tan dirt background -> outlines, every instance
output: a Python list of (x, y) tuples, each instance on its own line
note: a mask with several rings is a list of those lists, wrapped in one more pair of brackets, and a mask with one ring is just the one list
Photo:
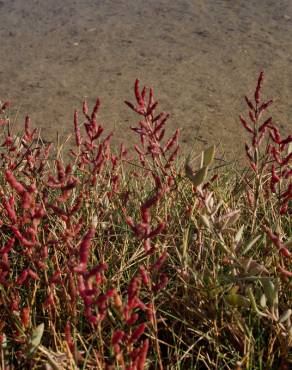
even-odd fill
[[(124, 105), (123, 100), (133, 100), (133, 82), (138, 77), (145, 86), (153, 86), (160, 105), (160, 109), (172, 113), (168, 124), (170, 133), (177, 127), (181, 127), (181, 142), (183, 151), (196, 150), (209, 143), (220, 144), (220, 156), (232, 159), (243, 155), (243, 143), (246, 137), (238, 119), (239, 113), (246, 111), (243, 95), (253, 93), (259, 72), (264, 68), (266, 75), (264, 96), (275, 99), (275, 105), (269, 110), (285, 134), (291, 131), (292, 107), (292, 0), (61, 0), (0, 0), (0, 100), (9, 100), (13, 102), (12, 116), (17, 130), (22, 124), (25, 116), (28, 112), (34, 126), (41, 128), (42, 136), (49, 141), (56, 141), (58, 131), (60, 144), (72, 132), (74, 108), (81, 108), (81, 102), (85, 97), (91, 105), (97, 96), (101, 99), (102, 105), (99, 117), (107, 131), (115, 130), (114, 146), (123, 141), (131, 145), (136, 136), (127, 128), (136, 124), (136, 116)], [(204, 140), (196, 143), (196, 137)]]

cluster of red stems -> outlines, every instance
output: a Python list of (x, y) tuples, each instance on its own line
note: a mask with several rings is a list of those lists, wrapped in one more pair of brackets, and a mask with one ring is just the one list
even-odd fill
[[(254, 104), (246, 95), (245, 98), (249, 110), (248, 114), (249, 122), (240, 114), (240, 120), (243, 126), (251, 137), (251, 145), (245, 144), (245, 150), (251, 167), (258, 177), (266, 168), (270, 164), (268, 169), (270, 172), (270, 191), (278, 196), (280, 208), (279, 211), (281, 215), (288, 213), (288, 208), (289, 202), (292, 198), (292, 185), (291, 181), (292, 171), (291, 167), (292, 151), (288, 152), (289, 145), (292, 141), (292, 135), (282, 138), (278, 128), (274, 121), (270, 117), (261, 122), (262, 116), (265, 111), (273, 102), (271, 99), (265, 102), (261, 102), (261, 90), (265, 74), (261, 71), (258, 81), (254, 96)], [(261, 152), (261, 144), (268, 135), (270, 141), (266, 147), (264, 153)], [(292, 213), (290, 208), (289, 213)]]
[[(86, 101), (83, 105), (84, 123), (80, 127), (77, 110), (74, 114), (75, 148), (70, 151), (73, 161), (65, 166), (61, 160), (56, 160), (56, 174), (47, 171), (47, 165), (52, 145), (44, 146), (37, 143), (37, 131), (30, 128), (30, 119), (26, 116), (24, 133), (19, 140), (11, 134), (10, 123), (5, 113), (10, 104), (5, 102), (0, 109), (2, 127), (6, 130), (1, 155), (1, 212), (0, 283), (5, 290), (0, 292), (1, 317), (0, 322), (0, 342), (8, 341), (18, 344), (14, 359), (18, 365), (25, 359), (29, 336), (32, 328), (31, 315), (34, 310), (40, 310), (38, 317), (46, 310), (56, 330), (64, 333), (68, 347), (77, 363), (84, 361), (72, 336), (71, 321), (78, 325), (80, 311), (86, 320), (89, 333), (95, 333), (97, 328), (101, 328), (110, 310), (115, 311), (120, 324), (112, 333), (111, 340), (104, 347), (109, 349), (105, 360), (102, 355), (103, 349), (94, 351), (97, 363), (102, 368), (111, 368), (115, 362), (125, 370), (143, 369), (149, 348), (149, 342), (145, 330), (157, 332), (153, 295), (161, 291), (167, 285), (167, 275), (160, 270), (167, 257), (166, 251), (160, 255), (154, 242), (165, 228), (165, 222), (159, 219), (157, 225), (153, 226), (153, 210), (172, 186), (174, 170), (172, 164), (178, 152), (178, 131), (163, 145), (164, 127), (169, 114), (153, 115), (158, 103), (154, 100), (152, 88), (146, 98), (147, 88), (139, 89), (139, 81), (135, 80), (135, 92), (138, 107), (126, 102), (142, 118), (139, 122), (140, 129), (132, 128), (140, 137), (142, 147), (135, 146), (142, 167), (147, 174), (151, 172), (155, 185), (154, 191), (140, 206), (141, 220), (136, 223), (127, 213), (126, 208), (120, 209), (138, 241), (143, 240), (146, 262), (132, 278), (125, 292), (120, 292), (106, 279), (106, 271), (110, 268), (103, 259), (96, 265), (92, 265), (93, 253), (98, 247), (94, 241), (97, 224), (106, 218), (106, 208), (98, 201), (94, 204), (96, 217), (89, 228), (84, 216), (84, 209), (91, 200), (106, 195), (109, 201), (124, 196), (120, 186), (119, 166), (127, 157), (127, 151), (122, 144), (118, 155), (111, 154), (110, 145), (111, 133), (102, 139), (103, 127), (97, 121), (97, 115), (100, 105), (98, 98), (90, 115)], [(58, 309), (63, 304), (61, 315), (69, 318), (64, 328)], [(38, 292), (36, 300), (30, 295), (35, 288)], [(143, 288), (146, 297), (143, 301), (139, 294)], [(58, 223), (63, 226), (58, 229), (54, 228)]]
[[(249, 121), (240, 114), (240, 121), (250, 136), (250, 144), (245, 143), (245, 149), (249, 163), (256, 176), (257, 180), (267, 175), (268, 180), (266, 183), (269, 187), (263, 188), (263, 191), (266, 195), (266, 199), (269, 199), (269, 191), (277, 196), (279, 215), (291, 215), (292, 185), (291, 179), (292, 175), (291, 161), (292, 159), (292, 150), (288, 150), (289, 146), (292, 142), (292, 134), (288, 135), (286, 138), (282, 138), (278, 128), (272, 117), (262, 120), (262, 115), (273, 102), (272, 100), (262, 102), (261, 95), (261, 91), (264, 79), (264, 72), (260, 72), (254, 95), (254, 103), (245, 95), (245, 100), (249, 109), (248, 114)], [(279, 235), (271, 230), (268, 226), (264, 225), (263, 230), (271, 241), (277, 248), (282, 256), (290, 260), (292, 256), (292, 254), (287, 247), (285, 247)], [(292, 272), (287, 271), (282, 265), (277, 266), (279, 272), (286, 277), (292, 277)], [(247, 190), (247, 196), (250, 206), (255, 206), (255, 200), (250, 190)], [(266, 144), (262, 150), (263, 143)]]
[[(73, 160), (65, 166), (61, 160), (56, 160), (56, 171), (52, 174), (47, 166), (53, 145), (38, 145), (37, 131), (30, 128), (30, 120), (26, 116), (23, 136), (17, 138), (11, 134), (10, 122), (6, 114), (9, 103), (3, 103), (0, 112), (0, 123), (5, 133), (5, 139), (1, 146), (0, 163), (2, 173), (0, 186), (1, 212), (0, 227), (1, 233), (0, 256), (0, 294), (0, 342), (8, 341), (15, 343), (14, 361), (19, 366), (25, 361), (28, 342), (33, 326), (38, 323), (31, 321), (33, 312), (39, 309), (39, 320), (47, 314), (50, 320), (45, 325), (47, 331), (51, 328), (64, 334), (68, 348), (77, 364), (85, 361), (72, 334), (72, 322), (77, 327), (82, 314), (86, 322), (88, 338), (104, 330), (105, 338), (108, 334), (108, 315), (114, 311), (118, 324), (103, 348), (97, 338), (94, 352), (97, 366), (110, 369), (117, 363), (122, 369), (143, 370), (150, 348), (160, 357), (157, 335), (157, 318), (154, 301), (154, 295), (160, 294), (167, 285), (168, 277), (163, 267), (168, 257), (166, 250), (158, 251), (157, 238), (162, 239), (168, 221), (159, 219), (155, 214), (158, 205), (173, 188), (176, 174), (174, 163), (179, 150), (177, 129), (169, 139), (165, 139), (165, 125), (169, 116), (166, 112), (155, 114), (158, 103), (154, 98), (152, 89), (140, 88), (137, 79), (134, 88), (136, 103), (125, 102), (141, 119), (132, 130), (139, 135), (141, 145), (135, 147), (144, 176), (150, 173), (153, 179), (154, 187), (148, 198), (141, 202), (137, 217), (129, 214), (125, 193), (121, 188), (120, 165), (129, 159), (127, 151), (122, 144), (118, 155), (113, 154), (110, 147), (111, 133), (103, 139), (103, 126), (96, 121), (100, 103), (98, 99), (90, 114), (87, 104), (83, 103), (84, 122), (80, 126), (77, 110), (74, 114), (75, 148), (70, 151)], [(110, 268), (101, 254), (98, 264), (94, 264), (99, 247), (95, 237), (97, 225), (108, 217), (107, 210), (102, 204), (100, 197), (105, 194), (109, 202), (122, 200), (121, 213), (136, 238), (137, 243), (142, 243), (144, 250), (144, 262), (122, 292), (107, 279), (107, 272)], [(260, 172), (260, 145), (267, 132), (272, 141), (265, 153), (271, 157), (270, 190), (279, 196), (280, 214), (289, 212), (288, 207), (292, 194), (291, 181), (284, 190), (283, 183), (291, 177), (290, 159), (292, 154), (283, 155), (292, 138), (281, 139), (280, 133), (271, 118), (260, 124), (259, 119), (272, 101), (261, 103), (260, 94), (263, 77), (261, 72), (255, 94), (255, 104), (246, 98), (251, 123), (240, 117), (242, 124), (252, 136), (252, 144), (246, 147), (246, 152), (253, 170), (258, 176)], [(291, 254), (282, 244), (277, 235), (267, 228), (267, 234), (283, 254), (290, 258)], [(95, 221), (85, 218), (89, 203), (94, 205)], [(64, 327), (64, 317), (69, 318)]]

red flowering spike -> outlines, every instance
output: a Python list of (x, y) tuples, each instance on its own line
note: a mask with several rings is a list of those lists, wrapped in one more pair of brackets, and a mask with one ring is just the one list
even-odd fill
[(262, 71), (259, 76), (257, 86), (255, 92), (255, 100), (256, 104), (259, 104), (260, 102), (260, 95), (263, 81), (264, 77), (264, 72)]

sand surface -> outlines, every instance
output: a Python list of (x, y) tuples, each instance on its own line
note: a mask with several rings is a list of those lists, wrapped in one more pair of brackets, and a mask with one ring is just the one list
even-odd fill
[(17, 110), (16, 127), (20, 127), (26, 114), (30, 114), (34, 126), (41, 128), (43, 137), (50, 141), (56, 141), (58, 131), (60, 142), (64, 141), (73, 127), (72, 117), (74, 108), (81, 108), (81, 102), (85, 97), (91, 105), (97, 96), (102, 100), (100, 120), (108, 131), (115, 129), (114, 146), (123, 141), (131, 144), (136, 136), (128, 128), (135, 125), (136, 117), (122, 102), (133, 99), (133, 84), (137, 76), (146, 86), (153, 86), (162, 110), (170, 112), (171, 116), (168, 125), (171, 133), (176, 127), (181, 127), (181, 142), (184, 152), (201, 147), (204, 142), (194, 144), (196, 136), (208, 143), (221, 144), (221, 155), (224, 150), (228, 158), (236, 158), (243, 153), (242, 148), (246, 136), (238, 121), (238, 114), (246, 111), (243, 95), (253, 92), (259, 72), (264, 68), (266, 75), (265, 96), (276, 100), (271, 112), (275, 120), (286, 134), (291, 131), (292, 111), (292, 0), (70, 0), (0, 0), (0, 100), (10, 100), (14, 103), (13, 116)]

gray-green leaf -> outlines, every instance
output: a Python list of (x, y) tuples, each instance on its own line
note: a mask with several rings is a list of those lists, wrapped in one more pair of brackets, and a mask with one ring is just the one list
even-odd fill
[(244, 226), (243, 224), (237, 232), (235, 238), (235, 242), (237, 243), (241, 240), (244, 228)]
[(258, 235), (258, 236), (251, 240), (245, 248), (242, 253), (242, 255), (245, 255), (253, 246), (261, 237), (261, 235)]
[(200, 185), (205, 181), (207, 174), (208, 168), (206, 167), (202, 167), (201, 169), (197, 171), (195, 175), (190, 175), (192, 176), (187, 175), (192, 182), (195, 187), (199, 186)]
[(212, 162), (214, 158), (215, 154), (215, 145), (213, 145), (203, 151), (203, 166), (205, 167), (209, 166)]
[(250, 300), (247, 298), (239, 294), (228, 294), (225, 298), (228, 304), (232, 305), (230, 306), (241, 307), (246, 307), (246, 308), (250, 306)]
[(262, 283), (265, 294), (270, 305), (273, 305), (277, 298), (277, 291), (274, 284), (271, 279), (262, 279), (261, 282)]

